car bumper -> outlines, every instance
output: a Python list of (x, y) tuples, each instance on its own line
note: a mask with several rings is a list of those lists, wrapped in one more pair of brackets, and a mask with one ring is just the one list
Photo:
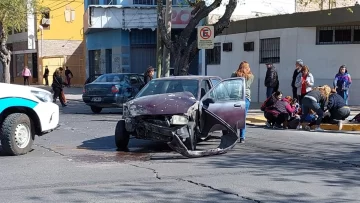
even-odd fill
[(48, 132), (53, 130), (56, 129), (59, 124), (59, 106), (51, 102), (46, 102), (48, 103), (39, 103), (34, 109), (38, 116), (41, 124), (41, 131), (44, 132)]
[[(94, 106), (104, 108), (111, 108), (116, 107), (114, 108), (122, 107), (124, 102), (124, 97), (120, 96), (85, 96), (83, 95), (82, 97), (85, 104), (90, 106)], [(101, 98), (101, 101), (92, 101), (93, 97), (94, 98), (97, 97)]]

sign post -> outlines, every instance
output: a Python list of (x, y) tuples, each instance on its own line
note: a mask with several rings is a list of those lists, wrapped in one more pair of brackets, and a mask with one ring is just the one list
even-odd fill
[(213, 49), (214, 47), (214, 26), (198, 26), (197, 31), (197, 37), (198, 49)]

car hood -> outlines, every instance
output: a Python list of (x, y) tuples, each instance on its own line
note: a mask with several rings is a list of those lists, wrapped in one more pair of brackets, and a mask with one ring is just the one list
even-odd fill
[(152, 95), (137, 98), (128, 102), (127, 105), (129, 112), (131, 116), (146, 115), (170, 115), (183, 114), (187, 113), (188, 109), (197, 102), (193, 94), (189, 92), (180, 92), (176, 93), (171, 93)]

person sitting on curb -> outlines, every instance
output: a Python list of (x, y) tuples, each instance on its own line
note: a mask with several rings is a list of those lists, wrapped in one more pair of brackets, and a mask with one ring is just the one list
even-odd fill
[[(274, 109), (274, 105), (277, 100), (281, 100), (282, 98), (282, 92), (278, 91), (276, 92), (275, 92), (269, 97), (265, 100), (260, 109), (264, 112), (264, 117), (266, 118), (270, 118), (268, 119), (267, 120), (265, 124), (269, 128), (273, 127), (275, 119), (273, 118), (273, 114), (272, 110)], [(268, 116), (267, 114), (268, 112)]]
[(338, 129), (341, 130), (343, 126), (343, 125), (342, 121), (349, 117), (351, 112), (349, 107), (347, 105), (346, 107), (346, 102), (341, 95), (337, 94), (337, 93), (336, 89), (332, 89), (329, 98), (327, 105), (327, 110), (324, 115), (324, 122), (332, 124), (336, 124), (338, 125)]
[[(302, 114), (300, 123), (304, 124), (303, 123), (310, 110), (311, 110), (315, 111), (318, 116), (318, 120), (317, 118), (316, 123), (315, 131), (324, 131), (320, 127), (321, 122), (323, 118), (324, 112), (325, 107), (328, 100), (329, 95), (331, 91), (331, 88), (327, 85), (323, 85), (325, 86), (314, 88), (313, 90), (306, 94), (302, 100)], [(298, 128), (299, 130), (300, 128), (300, 124)]]
[(275, 102), (274, 106), (275, 110), (279, 112), (279, 113), (275, 119), (275, 123), (274, 127), (275, 129), (286, 128), (284, 129), (288, 128), (288, 121), (290, 120), (291, 116), (295, 111), (296, 108), (292, 102), (292, 100), (291, 96), (288, 96), (284, 98)]

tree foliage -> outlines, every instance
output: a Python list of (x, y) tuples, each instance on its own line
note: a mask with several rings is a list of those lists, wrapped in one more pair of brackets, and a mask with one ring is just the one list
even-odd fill
[(10, 83), (10, 71), (9, 67), (11, 59), (11, 53), (6, 44), (7, 44), (8, 35), (9, 31), (14, 30), (21, 31), (27, 28), (27, 20), (28, 14), (34, 14), (34, 10), (40, 11), (41, 9), (37, 0), (0, 0), (0, 26), (1, 30), (0, 39), (0, 60), (3, 66), (3, 75), (5, 83)]

